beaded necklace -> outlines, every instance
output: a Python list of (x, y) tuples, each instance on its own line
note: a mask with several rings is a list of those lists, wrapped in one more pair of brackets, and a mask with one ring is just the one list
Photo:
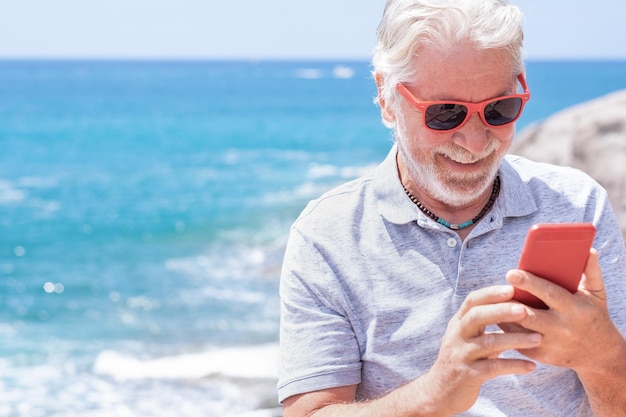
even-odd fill
[(435, 221), (453, 230), (459, 230), (470, 226), (478, 222), (493, 206), (498, 196), (500, 188), (500, 177), (496, 176), (492, 189), (491, 195), (487, 203), (478, 215), (472, 219), (462, 223), (458, 224), (451, 223), (445, 220), (440, 218), (429, 210), (418, 200), (411, 194), (403, 184), (404, 191), (413, 203), (426, 215)]

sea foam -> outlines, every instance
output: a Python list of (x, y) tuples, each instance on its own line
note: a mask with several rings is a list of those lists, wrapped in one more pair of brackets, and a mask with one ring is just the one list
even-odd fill
[(140, 359), (114, 351), (103, 351), (97, 357), (93, 366), (93, 372), (100, 375), (107, 375), (119, 380), (160, 379), (196, 379), (220, 376), (230, 378), (253, 379), (277, 379), (278, 346), (273, 344), (248, 347), (233, 347), (197, 353), (184, 354), (151, 359)]

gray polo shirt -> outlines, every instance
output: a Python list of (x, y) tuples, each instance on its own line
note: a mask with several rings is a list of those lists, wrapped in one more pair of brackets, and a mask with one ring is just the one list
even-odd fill
[[(281, 278), (281, 349), (278, 390), (280, 401), (293, 395), (332, 387), (358, 384), (357, 396), (360, 400), (377, 398), (425, 373), (434, 363), (448, 322), (469, 292), (482, 287), (505, 283), (505, 272), (516, 267), (527, 230), (535, 223), (560, 222), (591, 222), (598, 228), (594, 247), (598, 250), (608, 293), (611, 316), (622, 332), (626, 332), (626, 259), (622, 235), (603, 188), (581, 171), (532, 162), (518, 156), (507, 156), (500, 167), (501, 192), (493, 208), (477, 225), (463, 242), (454, 232), (433, 221), (420, 212), (404, 193), (397, 172), (395, 145), (386, 159), (369, 175), (345, 184), (312, 201), (293, 225), (286, 251)], [(499, 377), (486, 383), (476, 404), (463, 416), (592, 416), (583, 388), (575, 373), (567, 369), (540, 365), (531, 375)], [(502, 356), (515, 357), (517, 352), (505, 352)]]

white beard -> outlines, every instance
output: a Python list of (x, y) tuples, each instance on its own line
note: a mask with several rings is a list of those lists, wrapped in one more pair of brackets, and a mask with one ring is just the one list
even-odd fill
[[(475, 155), (463, 148), (447, 143), (432, 149), (431, 154), (421, 160), (416, 160), (408, 149), (406, 135), (401, 136), (396, 132), (399, 153), (405, 164), (411, 178), (418, 186), (436, 200), (452, 207), (464, 207), (476, 201), (493, 183), (503, 156), (498, 157), (498, 152), (501, 146), (501, 142), (493, 138), (483, 153), (479, 155)], [(461, 163), (470, 163), (485, 159), (491, 159), (490, 164), (487, 169), (474, 173), (457, 174), (439, 166), (435, 163), (435, 155), (440, 155)]]

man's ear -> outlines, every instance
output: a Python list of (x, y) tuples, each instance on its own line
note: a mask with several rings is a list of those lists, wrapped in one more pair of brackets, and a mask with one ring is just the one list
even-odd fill
[(385, 99), (383, 93), (383, 85), (384, 77), (379, 73), (375, 73), (375, 81), (377, 86), (378, 96), (378, 102), (380, 106), (382, 118), (386, 121), (391, 123), (395, 122), (396, 118), (393, 111)]

